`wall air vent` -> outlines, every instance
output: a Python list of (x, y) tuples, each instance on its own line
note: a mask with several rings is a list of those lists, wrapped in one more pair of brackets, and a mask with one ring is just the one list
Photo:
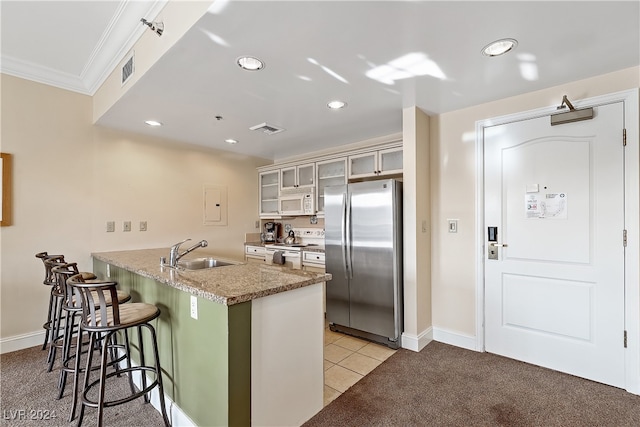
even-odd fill
[(134, 66), (134, 54), (132, 53), (130, 57), (127, 59), (122, 67), (122, 71), (121, 74), (122, 76), (121, 81), (121, 85), (124, 86), (124, 85), (129, 79), (133, 74), (135, 69)]
[(266, 123), (261, 123), (263, 124), (256, 125), (249, 128), (250, 130), (254, 130), (261, 131), (269, 135), (272, 135), (278, 133), (283, 132), (285, 129), (274, 126)]

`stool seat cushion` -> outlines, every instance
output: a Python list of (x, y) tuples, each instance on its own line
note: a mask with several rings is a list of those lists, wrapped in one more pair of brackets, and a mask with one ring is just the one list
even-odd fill
[(125, 327), (148, 322), (159, 315), (160, 311), (155, 305), (144, 303), (132, 303), (130, 304), (126, 304), (119, 306), (120, 321), (119, 325), (114, 325), (113, 316), (113, 311), (108, 309), (107, 316), (107, 325), (103, 325), (101, 319), (97, 318), (97, 327), (103, 327), (110, 328), (115, 326), (118, 327)]
[(90, 272), (82, 272), (78, 273), (81, 274), (83, 280), (87, 280), (96, 279), (97, 277), (96, 275)]

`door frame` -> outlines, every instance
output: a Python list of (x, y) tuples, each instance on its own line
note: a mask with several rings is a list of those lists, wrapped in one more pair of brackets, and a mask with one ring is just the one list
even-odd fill
[[(624, 161), (625, 175), (625, 221), (628, 239), (625, 255), (625, 283), (624, 320), (627, 333), (627, 347), (625, 351), (625, 389), (629, 392), (640, 395), (640, 217), (640, 145), (639, 89), (632, 89), (571, 102), (577, 108), (602, 105), (618, 102), (624, 102), (624, 122), (627, 142)], [(485, 272), (484, 187), (484, 129), (488, 127), (547, 116), (557, 111), (556, 105), (542, 108), (476, 121), (476, 243), (476, 351), (485, 352), (485, 329), (484, 325), (485, 313)]]

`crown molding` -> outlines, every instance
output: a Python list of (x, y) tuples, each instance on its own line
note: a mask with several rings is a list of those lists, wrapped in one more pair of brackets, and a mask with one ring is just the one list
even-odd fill
[(2, 55), (0, 62), (0, 72), (21, 78), (92, 96), (95, 93), (124, 57), (132, 48), (147, 28), (140, 23), (141, 18), (154, 21), (169, 0), (157, 0), (155, 1), (121, 1), (117, 10), (89, 58), (80, 75), (71, 74), (9, 56)]
[(37, 64), (5, 55), (1, 57), (1, 64), (0, 71), (4, 74), (10, 75), (32, 81), (84, 94), (91, 95), (80, 77), (72, 74), (63, 72)]

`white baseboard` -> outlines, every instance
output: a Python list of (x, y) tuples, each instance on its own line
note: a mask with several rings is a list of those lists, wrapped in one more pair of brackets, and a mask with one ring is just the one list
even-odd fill
[(464, 335), (457, 333), (437, 328), (433, 328), (433, 338), (435, 341), (475, 351), (482, 351), (477, 349), (476, 337)]
[(45, 334), (44, 330), (0, 339), (0, 354), (2, 354), (20, 350), (36, 346), (42, 346)]
[(422, 332), (418, 336), (414, 335), (406, 333), (406, 332), (402, 334), (402, 348), (418, 352), (422, 350), (427, 344), (433, 340), (433, 330), (430, 326), (428, 329)]
[[(198, 427), (165, 392), (164, 398), (166, 410), (172, 427)], [(161, 414), (159, 395), (159, 389), (156, 387), (151, 391), (150, 404)], [(133, 372), (133, 381), (137, 388), (142, 390), (141, 372), (137, 371)], [(121, 361), (120, 365), (123, 369), (126, 368), (126, 361)], [(147, 378), (148, 383), (152, 382), (152, 378)], [(121, 349), (119, 354), (123, 354)], [(136, 366), (133, 362), (131, 366)]]

